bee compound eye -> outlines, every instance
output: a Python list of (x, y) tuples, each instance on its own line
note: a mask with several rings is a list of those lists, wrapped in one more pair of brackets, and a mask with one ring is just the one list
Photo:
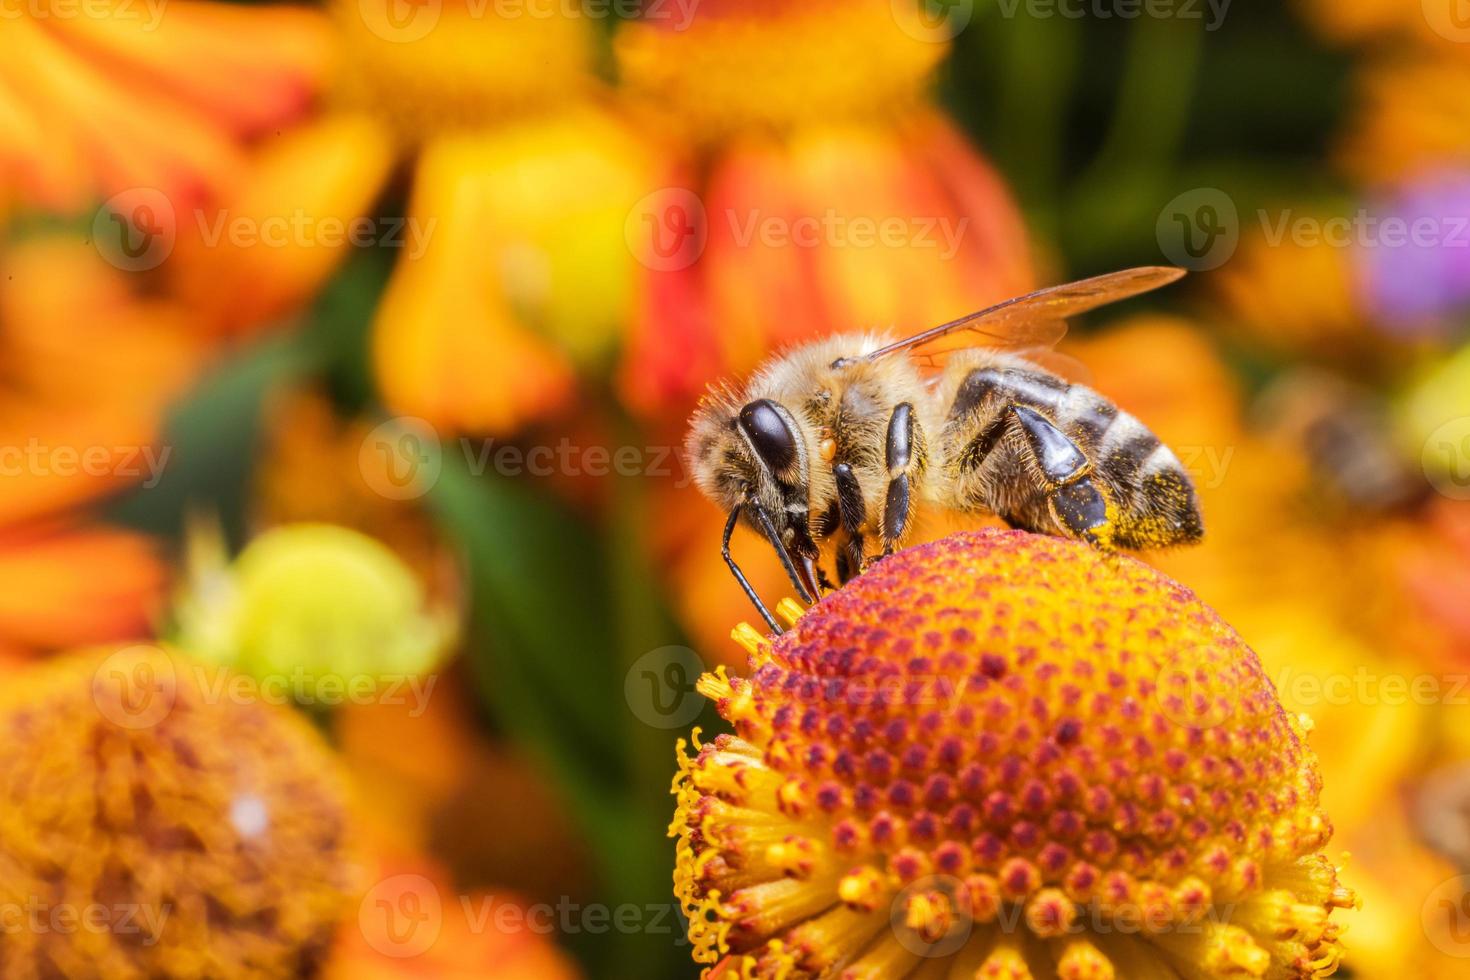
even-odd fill
[(767, 398), (748, 403), (740, 412), (739, 423), (759, 457), (773, 471), (785, 470), (795, 463), (797, 456), (796, 437), (775, 404)]

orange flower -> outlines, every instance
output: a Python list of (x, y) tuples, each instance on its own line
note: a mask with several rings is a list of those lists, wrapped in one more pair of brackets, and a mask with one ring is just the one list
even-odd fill
[[(1141, 420), (1168, 445), (1196, 449), (1215, 444), (1222, 451), (1241, 433), (1242, 396), (1239, 383), (1222, 359), (1214, 343), (1197, 324), (1181, 318), (1154, 315), (1131, 318), (1095, 333), (1068, 341), (1065, 350), (1079, 360), (1088, 373), (1087, 384)], [(1192, 474), (1198, 484), (1203, 476), (1197, 469)]]
[(51, 0), (36, 0), (18, 16), (9, 13), (0, 47), (0, 189), (16, 194), (20, 203), (53, 210), (75, 210), (129, 188), (147, 187), (178, 203), (200, 201), (242, 167), (242, 141), (273, 129), (305, 110), (324, 72), (328, 50), (321, 16), (306, 10), (170, 0), (166, 3), (127, 3), (117, 0), (81, 5)]
[(1451, 49), (1454, 44), (1470, 40), (1470, 33), (1454, 0), (1298, 0), (1304, 18), (1325, 37), (1335, 42), (1408, 41)]
[(656, 18), (625, 26), (616, 48), (630, 100), (688, 148), (688, 161), (667, 173), (663, 190), (644, 199), (628, 219), (629, 243), (646, 269), (631, 347), (622, 368), (622, 388), (629, 403), (649, 413), (684, 414), (705, 385), (725, 374), (746, 372), (772, 349), (839, 330), (914, 331), (1030, 288), (1029, 251), (1020, 218), (1001, 180), (945, 119), (925, 104), (924, 87), (947, 46), (917, 35), (886, 0), (826, 1), (812, 4), (705, 4), (686, 30)]
[(1362, 898), (1362, 908), (1347, 910), (1342, 916), (1349, 942), (1343, 964), (1353, 977), (1412, 977), (1416, 980), (1457, 980), (1464, 975), (1466, 955), (1470, 953), (1470, 936), (1465, 935), (1463, 912), (1469, 899), (1463, 869), (1431, 851), (1409, 823), (1400, 798), (1379, 798), (1379, 807), (1359, 833), (1343, 835), (1355, 890)]
[(580, 971), (545, 937), (546, 920), (514, 897), (478, 892), (457, 895), (444, 871), (424, 858), (384, 855), (376, 863), (373, 882), (361, 901), (358, 914), (345, 922), (323, 973), (324, 980), (470, 980), (489, 976), (499, 980), (577, 980)]
[[(36, 929), (8, 927), (0, 938), (0, 955), (9, 976), (232, 977), (305, 975), (320, 958), (355, 886), (347, 846), (345, 786), (319, 736), (302, 716), (251, 699), (249, 689), (229, 684), (232, 697), (220, 697), (188, 658), (145, 648), (71, 655), (10, 677), (0, 698), (0, 883), (9, 909), (30, 902), (44, 925)], [(45, 928), (57, 913), (103, 922), (104, 928)]]
[(5, 420), (0, 426), (0, 444), (6, 447), (0, 484), (0, 626), (0, 648), (46, 649), (146, 636), (166, 576), (149, 540), (142, 535), (88, 525), (73, 509), (134, 484), (152, 485), (162, 475), (169, 456), (158, 440), (164, 409), (197, 367), (201, 355), (178, 311), (166, 303), (134, 296), (122, 272), (106, 265), (91, 247), (71, 239), (50, 236), (14, 246), (5, 253), (7, 274), (0, 286), (0, 345), (7, 368), (0, 390)]
[(849, 977), (1137, 978), (1175, 976), (1318, 977), (1332, 973), (1342, 954), (1332, 913), (1354, 901), (1323, 852), (1332, 830), (1317, 801), (1321, 781), (1300, 720), (1284, 711), (1253, 652), (1189, 591), (1136, 561), (1103, 556), (1077, 543), (1004, 530), (953, 535), (894, 555), (793, 621), (792, 630), (770, 641), (744, 625), (735, 634), (751, 653), (749, 679), (707, 674), (698, 685), (735, 729), (682, 758), (671, 836), (678, 837), (675, 886), (688, 914), (696, 959), (710, 965), (726, 954), (736, 975), (778, 977), (837, 970)]
[(1470, 59), (1462, 54), (1470, 45), (1460, 44), (1452, 54), (1437, 49), (1420, 56), (1399, 55), (1372, 60), (1359, 73), (1354, 111), (1338, 154), (1348, 174), (1367, 184), (1380, 184), (1414, 177), (1427, 169), (1470, 168)]
[[(237, 336), (281, 324), (308, 303), (353, 247), (400, 239), (391, 226), (365, 218), (393, 162), (380, 125), (366, 117), (344, 114), (319, 119), (259, 143), (237, 175), (222, 185), (208, 207), (173, 207), (178, 238), (158, 269), (170, 293), (188, 306), (202, 333)], [(134, 222), (147, 217), (124, 209)]]
[(1287, 239), (1272, 243), (1267, 232), (1257, 228), (1243, 238), (1235, 258), (1212, 277), (1212, 283), (1229, 313), (1229, 328), (1253, 348), (1283, 360), (1302, 359), (1369, 372), (1388, 372), (1405, 361), (1404, 345), (1374, 327), (1369, 315), (1360, 265), (1363, 258), (1357, 250), (1323, 240), (1307, 243)]
[(460, 2), (421, 5), (403, 19), (388, 0), (339, 0), (335, 22), (343, 57), (333, 94), (339, 111), (373, 119), (381, 128), (376, 152), (415, 158), (405, 246), (374, 318), (373, 358), (382, 398), (396, 412), (423, 418), (444, 431), (508, 434), (570, 407), (577, 370), (605, 361), (632, 304), (632, 258), (622, 239), (625, 216), (646, 188), (650, 156), (631, 130), (596, 104), (595, 41), (589, 17), (530, 4), (521, 15), (505, 15)]

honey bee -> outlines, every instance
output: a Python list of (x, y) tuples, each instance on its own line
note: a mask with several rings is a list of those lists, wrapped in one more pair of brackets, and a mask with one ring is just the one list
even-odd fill
[(1101, 549), (1157, 547), (1195, 542), (1204, 533), (1194, 488), (1178, 458), (1143, 424), (1092, 390), (1045, 366), (1066, 329), (1065, 318), (1161, 287), (1185, 275), (1181, 269), (1145, 266), (1030, 293), (899, 341), (860, 335), (835, 336), (774, 356), (741, 386), (714, 388), (692, 417), (684, 451), (699, 488), (729, 514), (722, 541), (722, 558), (772, 631), (781, 629), (729, 553), (731, 534), (741, 519), (770, 543), (801, 598), (809, 603), (833, 586), (820, 562), (824, 546), (830, 546), (839, 585), (903, 544), (922, 508), (997, 515), (1013, 527), (1085, 540)]

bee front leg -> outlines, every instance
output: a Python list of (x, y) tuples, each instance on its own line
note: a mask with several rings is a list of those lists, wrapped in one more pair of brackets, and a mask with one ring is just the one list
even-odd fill
[(1112, 536), (1112, 511), (1107, 496), (1092, 476), (1092, 463), (1083, 450), (1041, 413), (1027, 406), (1012, 403), (1010, 410), (1016, 419), (1029, 447), (1045, 491), (1049, 511), (1056, 524), (1072, 536), (1084, 539), (1100, 547), (1109, 547)]
[(839, 463), (832, 469), (836, 485), (839, 522), (846, 538), (837, 552), (836, 563), (839, 582), (844, 584), (862, 571), (865, 561), (865, 538), (862, 528), (866, 520), (866, 509), (861, 487), (850, 465), (846, 463)]
[(883, 557), (891, 554), (907, 531), (911, 515), (912, 476), (921, 463), (922, 455), (921, 434), (918, 430), (912, 404), (905, 402), (896, 406), (890, 418), (886, 442), (886, 466), (890, 478), (886, 494), (881, 531)]

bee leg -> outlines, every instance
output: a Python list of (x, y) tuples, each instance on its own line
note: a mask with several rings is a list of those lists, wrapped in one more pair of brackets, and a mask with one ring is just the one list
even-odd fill
[(777, 621), (764, 604), (730, 553), (730, 541), (741, 512), (741, 507), (737, 505), (732, 511), (724, 528), (722, 544), (722, 556), (738, 583), (769, 628), (778, 636), (784, 632)]
[(915, 419), (912, 405), (905, 402), (896, 405), (889, 421), (886, 444), (886, 465), (890, 478), (885, 501), (881, 532), (884, 558), (892, 553), (907, 529), (910, 515), (910, 475), (915, 454)]
[(866, 520), (865, 504), (860, 486), (850, 464), (840, 463), (832, 468), (836, 485), (839, 520), (847, 539), (837, 552), (837, 568), (839, 581), (844, 584), (861, 572), (865, 561), (863, 525)]
[(1085, 539), (1099, 546), (1106, 546), (1111, 536), (1111, 518), (1107, 499), (1092, 477), (1092, 464), (1083, 450), (1042, 414), (1027, 406), (1012, 403), (1011, 411), (1017, 420), (1044, 482), (1049, 510), (1055, 522), (1073, 536)]

